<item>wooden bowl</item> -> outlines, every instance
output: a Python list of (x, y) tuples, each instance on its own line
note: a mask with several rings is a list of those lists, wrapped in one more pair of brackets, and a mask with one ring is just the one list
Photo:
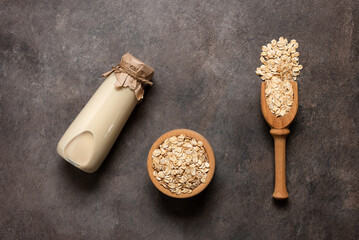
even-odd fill
[[(148, 155), (147, 162), (148, 173), (151, 180), (157, 189), (166, 195), (175, 198), (187, 198), (192, 197), (198, 194), (204, 190), (208, 186), (212, 179), (214, 174), (215, 168), (215, 159), (214, 154), (212, 148), (206, 138), (201, 135), (193, 130), (185, 129), (175, 129), (164, 134), (157, 139), (152, 146), (150, 150)], [(206, 182), (201, 184), (190, 193), (176, 195), (178, 194), (173, 193), (167, 189), (160, 185), (159, 181), (152, 175), (154, 170), (152, 166), (152, 152), (156, 149), (168, 138), (181, 135), (182, 134), (187, 136), (203, 142), (203, 146), (207, 153), (210, 166), (207, 176)]]

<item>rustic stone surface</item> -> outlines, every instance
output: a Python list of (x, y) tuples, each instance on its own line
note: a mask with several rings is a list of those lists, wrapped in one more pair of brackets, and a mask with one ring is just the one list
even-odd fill
[[(264, 1), (256, 0), (234, 1), (111, 1), (107, 0), (93, 1), (39, 1), (2, 0), (0, 7), (0, 239), (287, 239), (359, 239), (359, 163), (358, 159), (359, 45), (359, 5), (357, 1)], [(127, 51), (155, 68), (154, 86), (146, 92), (144, 101), (136, 108), (102, 167), (94, 174), (83, 173), (62, 160), (56, 153), (57, 142), (71, 122), (101, 83), (101, 75)], [(300, 60), (304, 68), (299, 78), (299, 110), (287, 142), (287, 174), (290, 199), (282, 204), (271, 199), (274, 179), (273, 140), (260, 112), (260, 79), (255, 73), (262, 45), (280, 36), (299, 41)], [(168, 198), (155, 189), (147, 176), (146, 157), (153, 142), (163, 133), (174, 128), (190, 128), (202, 134), (212, 143), (216, 158), (216, 174), (208, 189), (193, 199), (179, 200)]]

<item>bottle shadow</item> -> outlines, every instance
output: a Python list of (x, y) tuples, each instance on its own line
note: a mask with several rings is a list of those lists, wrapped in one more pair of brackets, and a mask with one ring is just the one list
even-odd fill
[[(58, 156), (59, 165), (59, 171), (61, 176), (67, 184), (69, 188), (74, 188), (74, 190), (89, 192), (93, 191), (99, 187), (101, 180), (103, 175), (112, 171), (113, 164), (115, 164), (116, 159), (119, 153), (121, 153), (126, 146), (120, 143), (128, 137), (133, 129), (139, 126), (139, 121), (142, 121), (144, 109), (146, 109), (145, 105), (146, 101), (144, 101), (135, 108), (124, 127), (119, 136), (118, 136), (106, 158), (97, 171), (93, 173), (87, 173), (77, 168)], [(150, 99), (151, 92), (150, 87), (146, 87), (146, 93)]]
[(61, 161), (60, 170), (62, 177), (67, 184), (68, 188), (72, 188), (77, 191), (86, 192), (91, 192), (97, 188), (101, 174), (100, 170), (94, 173), (87, 173), (77, 168), (66, 161), (62, 159), (61, 160), (59, 159), (58, 161)]
[[(122, 152), (124, 147), (127, 147), (120, 143), (123, 142), (128, 136), (135, 124), (131, 123), (126, 123), (124, 128), (114, 143), (102, 164), (101, 165), (98, 170), (93, 173), (87, 173), (79, 169), (60, 157), (58, 158), (61, 163), (59, 169), (60, 173), (68, 184), (70, 186), (78, 190), (89, 191), (89, 192), (95, 190), (98, 186), (101, 180), (101, 177), (107, 173), (112, 173), (114, 165), (118, 159), (118, 155)], [(136, 108), (131, 115), (129, 120), (130, 122), (134, 114), (137, 114)]]

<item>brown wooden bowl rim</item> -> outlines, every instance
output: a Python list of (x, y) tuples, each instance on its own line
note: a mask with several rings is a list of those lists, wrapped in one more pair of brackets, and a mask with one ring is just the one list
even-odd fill
[[(147, 167), (149, 176), (152, 182), (157, 189), (166, 195), (170, 197), (177, 198), (189, 198), (194, 196), (198, 194), (204, 190), (208, 186), (212, 179), (214, 175), (215, 167), (215, 159), (213, 150), (208, 140), (203, 136), (197, 132), (189, 129), (175, 129), (165, 133), (158, 138), (153, 144), (148, 154), (147, 163)], [(153, 175), (154, 170), (152, 166), (152, 154), (154, 150), (168, 138), (172, 136), (178, 136), (182, 134), (182, 133), (187, 136), (203, 142), (203, 145), (208, 155), (208, 159), (210, 164), (210, 169), (207, 175), (207, 180), (205, 184), (201, 184), (190, 193), (184, 194), (174, 194), (170, 191), (162, 186), (160, 184), (157, 179)]]

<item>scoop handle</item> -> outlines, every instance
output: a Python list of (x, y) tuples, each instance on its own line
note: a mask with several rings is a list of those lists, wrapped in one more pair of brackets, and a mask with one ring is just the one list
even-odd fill
[(289, 195), (288, 194), (286, 185), (285, 162), (285, 154), (286, 140), (287, 136), (290, 132), (290, 130), (286, 128), (282, 129), (278, 129), (272, 128), (270, 132), (274, 139), (275, 155), (275, 186), (273, 196), (273, 198), (281, 200), (282, 199), (287, 199)]

